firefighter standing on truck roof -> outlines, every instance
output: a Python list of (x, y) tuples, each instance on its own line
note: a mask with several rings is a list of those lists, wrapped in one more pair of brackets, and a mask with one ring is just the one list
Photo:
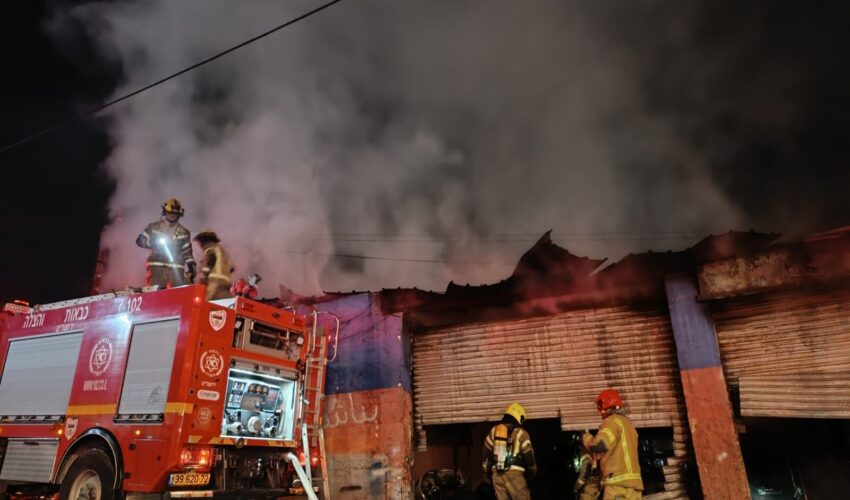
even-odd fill
[(596, 399), (597, 408), (603, 420), (595, 437), (586, 431), (582, 436), (582, 443), (592, 452), (601, 454), (600, 464), (602, 475), (602, 484), (604, 489), (603, 500), (624, 500), (641, 499), (643, 486), (638, 458), (638, 436), (635, 428), (622, 409), (622, 400), (615, 389), (606, 389), (599, 394)]
[(497, 500), (530, 500), (530, 494), (526, 480), (533, 478), (537, 471), (533, 449), (528, 432), (522, 427), (526, 418), (525, 409), (518, 403), (514, 402), (507, 407), (500, 423), (492, 427), (485, 440), (484, 447), (484, 458), (483, 468), (486, 476), (490, 476)]
[(231, 297), (230, 290), (232, 283), (232, 276), (233, 268), (228, 255), (220, 244), (220, 240), (214, 231), (203, 231), (195, 236), (193, 240), (198, 242), (202, 250), (200, 265), (199, 283), (207, 286), (206, 299), (211, 300), (223, 299)]
[(172, 198), (162, 204), (162, 216), (160, 220), (150, 223), (137, 238), (136, 244), (151, 251), (146, 263), (147, 272), (146, 281), (146, 286), (180, 286), (189, 284), (194, 281), (196, 265), (193, 256), (191, 238), (189, 231), (176, 221), (185, 213), (178, 199)]

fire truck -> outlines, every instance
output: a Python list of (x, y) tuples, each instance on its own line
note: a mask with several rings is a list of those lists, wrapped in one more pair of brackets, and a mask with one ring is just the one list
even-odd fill
[(315, 312), (303, 314), (244, 298), (207, 302), (201, 284), (139, 293), (115, 293), (35, 307), (0, 321), (0, 477), (11, 497), (75, 499), (262, 498), (327, 498), (327, 478), (320, 422), (326, 363), (336, 357), (339, 322)]

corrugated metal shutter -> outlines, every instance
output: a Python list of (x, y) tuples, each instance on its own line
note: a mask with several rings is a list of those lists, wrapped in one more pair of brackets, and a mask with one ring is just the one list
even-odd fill
[(141, 415), (160, 414), (164, 412), (169, 389), (179, 323), (179, 319), (175, 319), (134, 325), (124, 383), (118, 413), (122, 415), (129, 414), (137, 414)]
[(42, 482), (49, 482), (57, 456), (59, 445), (59, 439), (21, 439), (9, 438), (0, 474), (0, 480), (9, 481)]
[(669, 490), (680, 488), (681, 465), (689, 449), (689, 436), (672, 333), (668, 317), (660, 311), (613, 307), (564, 313), (545, 317), (506, 322), (465, 325), (425, 332), (415, 336), (413, 353), (415, 420), (417, 426), (498, 420), (508, 402), (515, 400), (523, 404), (531, 418), (560, 418), (563, 430), (580, 430), (598, 427), (600, 420), (594, 404), (595, 397), (603, 388), (616, 387), (621, 393), (630, 416), (638, 427), (672, 426), (674, 434), (675, 455), (668, 470)]
[(843, 290), (785, 292), (736, 299), (713, 305), (715, 325), (727, 380), (739, 386), (742, 415), (811, 418), (850, 418), (850, 311), (850, 292)]
[(82, 340), (83, 332), (74, 332), (61, 334), (13, 340), (9, 344), (6, 362), (0, 382), (0, 415), (37, 416), (58, 416), (66, 413)]

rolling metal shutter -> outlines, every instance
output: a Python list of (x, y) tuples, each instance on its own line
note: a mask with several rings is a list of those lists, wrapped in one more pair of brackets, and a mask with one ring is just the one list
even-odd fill
[(171, 379), (171, 374), (179, 325), (179, 319), (168, 320), (134, 325), (131, 339), (130, 350), (118, 413), (122, 415), (131, 414), (160, 414), (164, 412)]
[(713, 305), (715, 325), (727, 380), (739, 386), (742, 416), (818, 418), (850, 418), (850, 292), (842, 290), (776, 293), (736, 299)]
[(59, 439), (23, 439), (9, 438), (0, 474), (0, 480), (9, 481), (40, 482), (49, 482), (57, 456), (59, 445)]
[(9, 347), (0, 385), (0, 416), (56, 416), (65, 415), (76, 370), (83, 332), (73, 332), (29, 338), (16, 339), (9, 342)]
[(505, 405), (514, 400), (519, 401), (532, 419), (559, 418), (563, 430), (595, 429), (601, 423), (593, 401), (600, 390), (612, 386), (620, 391), (629, 416), (638, 427), (673, 427), (675, 455), (666, 470), (670, 498), (682, 498), (680, 483), (681, 466), (689, 451), (689, 435), (672, 332), (668, 317), (658, 310), (640, 310), (628, 307), (613, 307), (564, 313), (544, 317), (507, 322), (475, 324), (428, 331), (415, 336), (413, 349), (415, 422), (419, 430), (425, 425), (494, 421), (500, 419)]

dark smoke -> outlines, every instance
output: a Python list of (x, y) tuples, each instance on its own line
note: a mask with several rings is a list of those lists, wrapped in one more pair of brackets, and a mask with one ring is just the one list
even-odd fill
[[(117, 107), (109, 115), (115, 148), (105, 164), (118, 183), (111, 210), (116, 220), (106, 231), (104, 241), (113, 251), (106, 286), (141, 281), (143, 252), (131, 246), (137, 232), (158, 214), (158, 204), (175, 195), (187, 205), (186, 224), (196, 232), (208, 226), (217, 230), (235, 254), (240, 272), (260, 271), (271, 292), (279, 282), (301, 292), (407, 286), (442, 289), (447, 282), (491, 282), (505, 277), (520, 254), (549, 227), (556, 242), (581, 255), (617, 258), (630, 251), (686, 247), (708, 232), (737, 228), (803, 232), (835, 219), (825, 207), (802, 205), (806, 194), (831, 185), (799, 172), (814, 161), (799, 133), (813, 117), (809, 101), (829, 97), (811, 95), (816, 69), (826, 67), (818, 50), (836, 41), (826, 34), (801, 48), (783, 34), (782, 19), (802, 36), (815, 22), (773, 4), (701, 4), (674, 2), (453, 1), (390, 2), (351, 0)], [(85, 5), (57, 15), (55, 26), (70, 18), (86, 22), (108, 58), (125, 69), (117, 96), (204, 58), (317, 5), (313, 2), (194, 0), (149, 0)], [(394, 260), (339, 259), (331, 254), (375, 256)], [(795, 167), (792, 182), (776, 182)], [(847, 110), (847, 92), (835, 94)]]

